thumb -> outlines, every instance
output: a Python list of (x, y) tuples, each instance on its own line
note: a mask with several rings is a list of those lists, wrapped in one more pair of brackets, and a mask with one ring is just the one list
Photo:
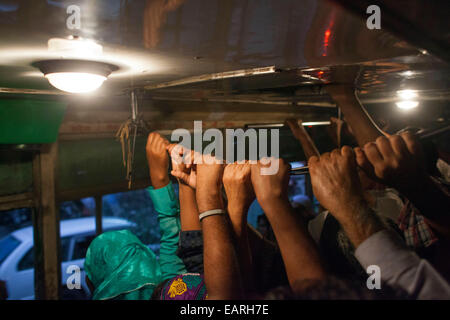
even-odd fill
[(362, 168), (366, 168), (370, 169), (371, 164), (368, 160), (364, 152), (360, 147), (355, 147), (354, 150), (356, 158), (356, 161), (359, 167), (360, 166)]
[(359, 147), (355, 148), (354, 149), (354, 150), (356, 158), (356, 162), (359, 167), (372, 179), (377, 181), (380, 179), (376, 178), (375, 170), (373, 166), (369, 160), (367, 158), (363, 150)]
[(181, 171), (177, 171), (173, 170), (171, 172), (172, 176), (173, 176), (179, 179), (186, 184), (188, 184), (189, 179), (189, 175)]
[(173, 150), (177, 145), (178, 144), (170, 144), (166, 146), (166, 148), (169, 153), (170, 154), (171, 154)]

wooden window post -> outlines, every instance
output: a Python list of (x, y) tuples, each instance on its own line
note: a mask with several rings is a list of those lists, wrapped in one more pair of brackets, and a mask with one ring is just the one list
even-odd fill
[(33, 160), (33, 183), (36, 207), (33, 216), (35, 259), (35, 298), (41, 300), (56, 300), (60, 298), (61, 284), (60, 241), (60, 232), (59, 209), (57, 205), (55, 196), (56, 186), (55, 187), (58, 149), (57, 143), (43, 146), (40, 152), (35, 154)]

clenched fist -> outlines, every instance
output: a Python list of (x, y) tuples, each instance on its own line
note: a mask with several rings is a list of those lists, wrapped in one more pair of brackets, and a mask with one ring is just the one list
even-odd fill
[(186, 149), (180, 145), (175, 144), (171, 144), (166, 147), (172, 159), (172, 169), (171, 174), (178, 179), (179, 182), (192, 188), (192, 189), (196, 189), (197, 179), (196, 171), (196, 167), (193, 162), (194, 158), (194, 151)]
[[(264, 210), (264, 206), (268, 205), (275, 200), (288, 200), (288, 189), (290, 165), (281, 159), (266, 158), (261, 160), (256, 164), (252, 165), (251, 172), (251, 178), (254, 190), (259, 203)], [(272, 174), (264, 174), (264, 169), (270, 167), (269, 160), (271, 164), (275, 161), (278, 162), (278, 170)]]
[(357, 172), (356, 160), (353, 151), (350, 147), (346, 146), (341, 149), (335, 149), (330, 153), (326, 153), (318, 157), (313, 157), (308, 161), (313, 191), (319, 202), (334, 215), (338, 219), (347, 214), (349, 208), (353, 208), (359, 206), (364, 200), (361, 184)]
[(166, 148), (169, 144), (169, 142), (157, 132), (153, 132), (149, 134), (146, 147), (146, 153), (149, 167), (152, 186), (156, 189), (166, 186), (169, 182), (168, 174), (169, 160), (168, 154)]
[(357, 163), (370, 177), (399, 190), (403, 191), (420, 182), (426, 174), (424, 165), (422, 152), (420, 144), (416, 138), (410, 132), (406, 132), (399, 135), (394, 135), (387, 137), (384, 136), (380, 137), (374, 142), (366, 144), (363, 149), (357, 148), (355, 150)]
[(255, 197), (252, 185), (251, 176), (251, 164), (247, 162), (243, 164), (234, 163), (227, 165), (224, 170), (223, 182), (228, 201), (228, 206), (234, 210), (230, 210), (230, 214), (233, 212), (238, 212), (241, 214), (246, 214), (248, 209), (253, 201)]

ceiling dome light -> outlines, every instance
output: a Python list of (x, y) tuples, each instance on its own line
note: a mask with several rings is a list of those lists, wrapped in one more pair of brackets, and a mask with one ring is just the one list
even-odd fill
[(94, 74), (69, 72), (65, 73), (61, 72), (59, 73), (52, 73), (45, 75), (51, 85), (55, 87), (60, 90), (72, 93), (88, 93), (96, 90), (102, 86), (104, 82), (107, 78), (103, 76)]
[(419, 103), (418, 101), (410, 100), (406, 100), (404, 101), (400, 101), (396, 103), (397, 107), (401, 109), (407, 110), (415, 108), (419, 105)]
[(50, 84), (60, 90), (71, 93), (87, 93), (92, 92), (100, 88), (109, 75), (114, 71), (118, 70), (118, 67), (113, 65), (100, 62), (83, 60), (47, 60), (34, 63), (33, 66), (38, 67), (48, 80)]
[(405, 110), (407, 110), (415, 108), (419, 106), (419, 101), (415, 100), (412, 100), (418, 97), (418, 95), (417, 91), (409, 89), (404, 89), (406, 90), (401, 90), (397, 91), (397, 96), (401, 99), (396, 104), (398, 108)]
[(48, 51), (59, 56), (60, 57), (66, 59), (77, 59), (96, 60), (102, 57), (103, 53), (103, 47), (95, 42), (94, 41), (85, 39), (78, 37), (72, 36), (66, 39), (62, 38), (51, 38), (48, 42)]
[(404, 100), (408, 100), (414, 98), (416, 98), (418, 96), (416, 91), (407, 89), (409, 90), (403, 90), (397, 91), (397, 93), (398, 97)]

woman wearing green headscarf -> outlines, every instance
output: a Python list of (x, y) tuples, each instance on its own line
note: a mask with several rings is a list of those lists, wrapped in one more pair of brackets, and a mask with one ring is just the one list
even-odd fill
[(128, 230), (106, 232), (93, 240), (87, 252), (85, 263), (86, 274), (93, 289), (93, 300), (117, 299), (122, 300), (148, 300), (151, 296), (155, 287), (162, 281), (161, 269), (154, 253), (147, 247), (135, 236)]
[(161, 235), (160, 246), (160, 255), (158, 260), (153, 252), (128, 230), (114, 231), (104, 233), (95, 238), (87, 250), (85, 266), (87, 281), (90, 286), (94, 300), (118, 299), (123, 300), (149, 300), (156, 286), (166, 280), (187, 272), (184, 263), (176, 254), (181, 228), (179, 213), (179, 203), (168, 176), (168, 155), (166, 150), (168, 141), (155, 132), (149, 135), (146, 149), (150, 172), (150, 177), (152, 186), (147, 189), (157, 212)]

